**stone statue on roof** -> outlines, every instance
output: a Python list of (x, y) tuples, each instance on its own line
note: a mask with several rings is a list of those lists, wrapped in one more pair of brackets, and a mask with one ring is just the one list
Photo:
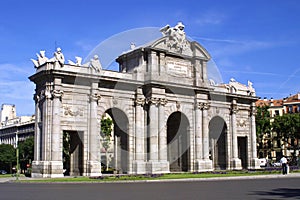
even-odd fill
[(68, 60), (68, 64), (73, 65), (75, 65), (80, 66), (82, 61), (82, 58), (77, 56), (75, 56), (75, 60), (77, 61), (74, 62), (70, 60)]
[(61, 50), (62, 49), (58, 47), (56, 50), (56, 52), (54, 52), (54, 57), (55, 61), (56, 61), (61, 65), (63, 65), (65, 61), (64, 55), (63, 54)]
[(86, 63), (82, 66), (85, 66), (93, 68), (96, 72), (100, 72), (102, 68), (98, 55), (94, 55), (92, 59), (87, 63)]
[(184, 29), (185, 27), (182, 22), (178, 22), (176, 26), (174, 27), (170, 27), (170, 25), (167, 25), (159, 30), (162, 32), (163, 36), (168, 36), (167, 46), (169, 47), (169, 48), (181, 53), (183, 50), (187, 45), (186, 35)]
[(37, 60), (32, 59), (30, 60), (34, 63), (35, 67), (41, 66), (41, 65), (45, 64), (48, 60), (48, 59), (45, 55), (45, 51), (43, 50), (41, 50), (39, 54), (35, 54), (37, 55)]

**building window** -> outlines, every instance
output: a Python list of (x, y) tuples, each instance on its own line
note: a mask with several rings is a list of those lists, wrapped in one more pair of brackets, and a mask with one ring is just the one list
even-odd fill
[(292, 113), (293, 111), (293, 106), (289, 106), (289, 113)]
[(275, 110), (275, 116), (279, 116), (279, 110)]
[(298, 105), (297, 107), (297, 111), (299, 114), (300, 110), (300, 105)]

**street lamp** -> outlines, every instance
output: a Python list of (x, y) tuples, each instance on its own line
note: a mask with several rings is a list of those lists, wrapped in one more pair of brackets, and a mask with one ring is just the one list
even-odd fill
[(15, 143), (16, 153), (16, 158), (17, 162), (16, 169), (16, 181), (20, 180), (19, 179), (19, 155), (18, 140), (18, 131), (16, 131)]

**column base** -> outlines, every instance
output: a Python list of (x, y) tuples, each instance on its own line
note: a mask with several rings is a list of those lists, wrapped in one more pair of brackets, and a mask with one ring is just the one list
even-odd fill
[(242, 166), (241, 161), (239, 158), (235, 158), (231, 160), (231, 169), (234, 170), (242, 170)]
[(139, 161), (135, 160), (134, 162), (133, 160), (133, 173), (136, 174), (145, 174), (147, 173), (146, 168), (146, 164), (148, 164), (144, 161)]
[(63, 172), (63, 165), (62, 161), (33, 161), (32, 164), (32, 172), (31, 176), (34, 178), (51, 178), (64, 177)]
[(146, 169), (147, 173), (153, 174), (166, 173), (170, 173), (169, 162), (167, 161), (148, 161), (146, 164)]
[(213, 170), (212, 160), (206, 159), (208, 160), (196, 160), (195, 166), (195, 170), (198, 172), (214, 171)]
[(258, 158), (252, 158), (250, 162), (250, 165), (249, 169), (261, 169), (260, 164), (260, 162)]
[(87, 168), (86, 172), (87, 170), (86, 176), (92, 176), (90, 177), (97, 176), (102, 176), (101, 169), (101, 163), (98, 161), (88, 161), (87, 164)]

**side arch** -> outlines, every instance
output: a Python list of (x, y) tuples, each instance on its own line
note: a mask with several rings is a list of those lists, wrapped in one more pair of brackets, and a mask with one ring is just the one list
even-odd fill
[(170, 164), (170, 170), (171, 172), (184, 171), (188, 171), (190, 167), (189, 165), (190, 149), (190, 124), (188, 119), (182, 112), (176, 111), (169, 116), (167, 122), (167, 133), (168, 155), (168, 160)]
[(227, 134), (227, 125), (224, 119), (219, 116), (215, 116), (210, 120), (209, 125), (209, 146), (211, 158), (212, 159), (214, 168), (217, 169), (225, 170), (227, 167), (227, 159), (228, 161), (227, 152), (227, 140), (226, 142)]
[(111, 169), (119, 173), (127, 173), (129, 169), (129, 134), (128, 136), (129, 130), (129, 120), (125, 112), (118, 108), (113, 107), (108, 109), (104, 112), (101, 118), (104, 117), (108, 117), (112, 119), (113, 123), (113, 129), (110, 141), (110, 147), (106, 150), (103, 148), (101, 148), (102, 154), (101, 159), (101, 163)]

